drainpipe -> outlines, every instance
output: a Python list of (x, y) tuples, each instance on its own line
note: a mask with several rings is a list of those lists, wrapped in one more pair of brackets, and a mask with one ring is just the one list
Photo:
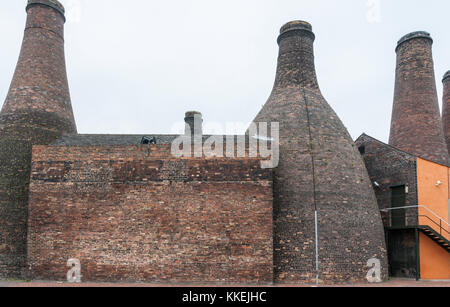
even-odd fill
[(315, 211), (315, 244), (316, 262), (316, 284), (318, 287), (319, 283), (319, 257), (318, 238), (318, 213), (316, 209)]

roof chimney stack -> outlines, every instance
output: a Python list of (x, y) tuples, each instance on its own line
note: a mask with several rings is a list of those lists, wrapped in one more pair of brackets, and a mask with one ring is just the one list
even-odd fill
[(20, 277), (26, 261), (27, 208), (31, 159), (31, 150), (33, 145), (44, 145), (48, 144), (64, 134), (73, 134), (77, 132), (72, 109), (66, 72), (64, 48), (64, 26), (65, 20), (63, 7), (57, 0), (29, 0), (26, 7), (27, 19), (22, 46), (19, 58), (9, 91), (0, 113), (0, 209), (0, 261), (0, 277)]
[[(279, 123), (280, 162), (274, 173), (274, 278), (276, 283), (305, 283), (314, 282), (317, 273), (323, 282), (364, 281), (367, 272), (361, 264), (373, 257), (381, 259), (384, 277), (387, 273), (387, 259), (385, 248), (383, 227), (374, 192), (362, 159), (349, 134), (337, 115), (322, 96), (317, 81), (314, 60), (313, 44), (315, 37), (310, 24), (304, 21), (292, 21), (283, 26), (278, 37), (279, 53), (277, 70), (274, 87), (268, 100), (254, 120), (255, 123)], [(315, 236), (315, 211), (318, 211), (319, 259), (319, 272), (315, 266)], [(359, 239), (355, 240), (354, 233), (359, 234)], [(246, 131), (250, 136), (254, 132)]]
[(197, 137), (200, 136), (200, 137), (203, 135), (202, 126), (203, 121), (201, 113), (196, 111), (189, 111), (185, 113), (185, 135), (189, 135)]
[(443, 82), (443, 87), (444, 91), (443, 98), (443, 123), (444, 131), (446, 138), (447, 147), (449, 152), (450, 152), (450, 71), (446, 71), (448, 72), (444, 75)]
[(421, 31), (411, 33), (400, 39), (396, 50), (397, 56), (396, 79), (394, 99), (389, 144), (395, 147), (415, 155), (446, 165), (448, 161), (448, 154), (440, 113), (435, 78), (432, 48), (433, 41), (429, 33)]

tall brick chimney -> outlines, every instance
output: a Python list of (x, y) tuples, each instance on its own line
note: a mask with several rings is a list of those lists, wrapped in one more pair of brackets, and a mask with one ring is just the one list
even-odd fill
[(50, 143), (62, 135), (77, 133), (70, 97), (66, 72), (64, 49), (64, 26), (65, 20), (63, 7), (57, 0), (29, 0), (26, 8), (27, 18), (25, 31), (20, 55), (9, 91), (0, 113), (0, 277), (20, 277), (26, 261), (27, 209), (32, 145), (41, 145)]
[(267, 102), (253, 122), (279, 122), (280, 130), (280, 163), (274, 174), (274, 274), (276, 283), (291, 283), (314, 282), (316, 277), (315, 226), (315, 209), (318, 213), (319, 279), (323, 282), (364, 281), (367, 273), (365, 266), (369, 259), (375, 257), (381, 260), (383, 277), (387, 277), (387, 259), (382, 222), (374, 192), (361, 156), (348, 132), (336, 114), (323, 97), (318, 86), (315, 69), (313, 47), (315, 36), (309, 23), (302, 21), (292, 21), (283, 26), (278, 40), (279, 48), (278, 64), (274, 88)]
[(429, 33), (420, 31), (408, 34), (399, 40), (396, 50), (397, 56), (396, 78), (394, 98), (389, 144), (406, 152), (443, 164), (448, 164), (448, 155), (439, 108), (432, 53), (432, 45), (433, 41)]
[(444, 90), (443, 97), (443, 116), (442, 118), (444, 130), (444, 134), (445, 134), (448, 151), (450, 152), (450, 71), (446, 71), (448, 72), (444, 75), (443, 82), (443, 86)]

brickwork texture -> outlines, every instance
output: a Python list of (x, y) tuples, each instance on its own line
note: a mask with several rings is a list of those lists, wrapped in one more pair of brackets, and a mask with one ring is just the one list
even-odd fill
[(64, 49), (64, 19), (62, 6), (56, 1), (44, 0), (37, 1), (29, 0), (27, 7), (27, 21), (20, 55), (10, 88), (0, 114), (0, 277), (20, 277), (26, 260), (26, 235), (27, 207), (32, 145), (39, 144), (47, 144), (64, 134), (76, 133), (76, 128), (71, 103), (66, 73)]
[[(406, 196), (405, 206), (418, 206), (417, 179), (417, 158), (409, 153), (402, 151), (364, 134), (356, 140), (356, 144), (359, 148), (364, 147), (364, 151), (363, 158), (371, 181), (378, 184), (378, 186), (374, 184), (374, 189), (379, 207), (381, 209), (391, 208), (392, 187), (404, 186), (408, 188), (408, 192)], [(406, 226), (413, 226), (418, 225), (418, 217), (417, 208), (405, 209), (405, 214), (406, 218), (405, 223)], [(391, 214), (381, 212), (385, 228), (391, 226)]]
[[(68, 258), (81, 260), (83, 281), (173, 282), (182, 283), (314, 283), (317, 273), (321, 283), (365, 282), (367, 272), (366, 262), (372, 258), (381, 259), (382, 279), (387, 278), (388, 268), (384, 229), (391, 221), (378, 210), (390, 207), (392, 186), (409, 186), (405, 205), (417, 205), (417, 157), (447, 165), (450, 130), (450, 72), (444, 76), (443, 117), (440, 117), (432, 54), (432, 39), (427, 32), (412, 32), (398, 42), (395, 92), (389, 146), (364, 134), (354, 143), (341, 121), (322, 95), (316, 77), (313, 46), (315, 36), (309, 23), (302, 21), (289, 22), (281, 28), (278, 39), (279, 55), (274, 87), (268, 100), (253, 122), (280, 123), (280, 154), (278, 167), (272, 170), (261, 168), (261, 157), (249, 158), (249, 141), (245, 145), (246, 157), (214, 157), (174, 158), (169, 144), (177, 137), (172, 135), (153, 135), (146, 139), (150, 145), (138, 145), (144, 138), (139, 135), (78, 135), (72, 108), (66, 72), (64, 48), (65, 9), (57, 0), (28, 0), (26, 26), (20, 55), (10, 88), (0, 114), (0, 277), (25, 277), (33, 279), (66, 280)], [(205, 142), (210, 136), (203, 135), (201, 112), (190, 111), (185, 114), (186, 137)], [(418, 223), (414, 215), (408, 215), (406, 225)], [(242, 146), (236, 144), (231, 150), (237, 153)], [(318, 255), (315, 249), (317, 229)], [(236, 140), (244, 136), (227, 136)], [(315, 211), (319, 217), (315, 228)], [(259, 131), (260, 136), (271, 136)], [(316, 254), (319, 260), (316, 271)]]
[(314, 211), (318, 210), (319, 276), (321, 282), (352, 282), (365, 280), (367, 260), (374, 257), (381, 259), (383, 279), (387, 277), (387, 260), (383, 227), (374, 192), (362, 159), (348, 132), (336, 114), (322, 96), (317, 81), (314, 63), (313, 44), (315, 38), (310, 24), (303, 21), (294, 21), (283, 26), (278, 41), (280, 49), (275, 84), (269, 99), (253, 122), (280, 122), (280, 163), (274, 174), (274, 279), (276, 283), (291, 283), (314, 282), (316, 277), (315, 260), (315, 238)]
[(449, 153), (450, 151), (450, 71), (449, 71), (444, 75), (443, 82), (444, 91), (443, 96), (443, 116), (442, 118), (445, 136), (446, 136), (446, 141)]
[(77, 146), (67, 147), (33, 146), (33, 155), (29, 205), (28, 260), (28, 277), (32, 279), (65, 280), (68, 258), (76, 258), (81, 261), (83, 281), (132, 281), (194, 283), (247, 283), (264, 284), (273, 282), (273, 220), (272, 169), (261, 169), (259, 158), (192, 158), (174, 159), (170, 153), (170, 145), (139, 145), (135, 146)]
[(442, 164), (447, 165), (448, 161), (448, 155), (439, 108), (432, 53), (432, 39), (429, 33), (423, 32), (414, 32), (405, 36), (399, 41), (396, 49), (397, 55), (396, 80), (389, 144), (414, 155)]

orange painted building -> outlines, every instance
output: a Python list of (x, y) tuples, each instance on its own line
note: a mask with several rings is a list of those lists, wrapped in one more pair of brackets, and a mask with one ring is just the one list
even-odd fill
[(449, 193), (450, 189), (449, 166), (427, 160), (408, 153), (363, 134), (356, 142), (364, 160), (370, 176), (382, 215), (385, 228), (390, 276), (397, 277), (423, 279), (450, 279), (450, 212)]
[[(418, 207), (419, 221), (419, 225), (426, 225), (431, 227), (437, 232), (449, 241), (449, 225), (444, 222), (449, 222), (449, 188), (449, 167), (419, 158), (417, 158), (417, 182), (418, 204), (425, 207)], [(419, 239), (420, 263), (420, 274), (422, 279), (450, 279), (450, 253), (437, 244), (424, 233), (420, 233)]]

